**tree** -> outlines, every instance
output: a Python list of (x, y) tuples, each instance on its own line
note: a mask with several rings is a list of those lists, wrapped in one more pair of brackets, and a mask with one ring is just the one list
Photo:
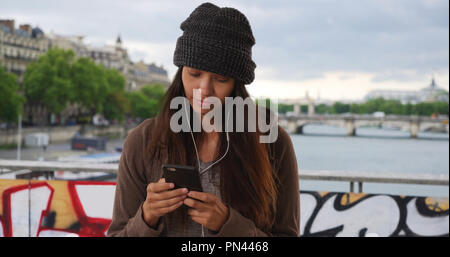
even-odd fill
[(446, 102), (431, 102), (433, 103), (425, 102), (419, 103), (414, 105), (410, 103), (403, 104), (398, 100), (388, 100), (381, 98), (369, 100), (365, 103), (361, 104), (352, 104), (350, 107), (350, 112), (355, 113), (363, 114), (368, 113), (373, 113), (377, 111), (381, 111), (387, 114), (404, 115), (414, 115), (429, 116), (435, 114), (448, 115), (449, 111), (449, 104)]
[(13, 122), (17, 121), (18, 116), (22, 109), (22, 105), (25, 99), (18, 93), (18, 89), (17, 76), (11, 73), (9, 73), (0, 65), (0, 121)]
[(404, 107), (399, 100), (386, 100), (382, 102), (378, 110), (383, 112), (386, 114), (395, 114), (400, 115), (404, 113)]
[(435, 113), (443, 115), (449, 115), (449, 104), (445, 102), (438, 102), (436, 103), (435, 104)]
[(345, 104), (340, 102), (335, 102), (332, 106), (332, 112), (336, 114), (346, 113), (350, 112), (350, 106), (349, 104)]
[(165, 90), (164, 86), (158, 83), (154, 83), (156, 84), (149, 85), (145, 85), (145, 86), (141, 88), (141, 92), (145, 94), (148, 98), (162, 100), (162, 99), (165, 94)]
[(280, 103), (278, 105), (278, 112), (281, 113), (293, 112), (294, 108), (294, 105), (290, 104), (286, 104)]
[(108, 69), (105, 73), (108, 84), (108, 91), (103, 107), (103, 111), (105, 118), (110, 120), (115, 119), (122, 121), (124, 120), (124, 114), (129, 113), (130, 109), (130, 104), (128, 99), (125, 94), (125, 78), (116, 70), (112, 69)]
[(411, 115), (413, 112), (414, 105), (410, 104), (412, 103), (408, 103), (404, 105), (404, 114), (407, 115)]
[(385, 100), (382, 98), (375, 98), (377, 99), (372, 99), (367, 101), (364, 105), (364, 113), (373, 113), (378, 111), (382, 111), (380, 109), (382, 104), (383, 104)]
[(128, 93), (127, 95), (130, 105), (130, 113), (132, 117), (139, 118), (143, 119), (156, 116), (160, 110), (165, 93), (164, 85), (157, 84), (152, 85), (147, 85), (142, 88), (138, 91)]
[(308, 105), (300, 105), (300, 109), (301, 113), (308, 113), (308, 107), (309, 109)]
[(149, 100), (143, 93), (139, 91), (134, 91), (136, 92), (131, 92), (127, 94), (127, 98), (129, 99), (130, 107), (130, 114), (132, 117), (139, 118), (143, 118), (141, 119), (147, 118), (151, 116), (151, 107), (149, 101)]
[(320, 104), (316, 106), (315, 107), (315, 112), (319, 114), (329, 114), (331, 111), (331, 107), (325, 104)]
[(72, 65), (72, 74), (73, 98), (71, 99), (72, 103), (79, 105), (79, 113), (86, 115), (93, 115), (96, 113), (103, 113), (106, 119), (123, 121), (125, 113), (129, 112), (129, 101), (125, 94), (125, 79), (119, 71), (114, 69), (106, 69), (102, 66), (93, 62), (91, 59), (85, 58), (80, 58)]
[(101, 66), (94, 63), (91, 59), (85, 58), (79, 58), (73, 65), (71, 70), (72, 92), (73, 92), (71, 100), (72, 103), (80, 105), (79, 113), (83, 113), (86, 115), (94, 115), (95, 113), (99, 113), (103, 111), (103, 106), (109, 93), (109, 87), (105, 69)]
[(142, 88), (141, 91), (149, 100), (148, 105), (150, 109), (150, 116), (148, 117), (153, 117), (157, 115), (159, 112), (162, 106), (165, 93), (165, 89), (164, 86), (158, 83), (156, 83), (152, 85), (147, 85)]
[(71, 72), (71, 66), (74, 60), (74, 51), (55, 48), (51, 48), (47, 53), (43, 55), (35, 62), (29, 64), (24, 74), (23, 85), (24, 94), (31, 111), (33, 112), (34, 116), (38, 116), (36, 120), (46, 124), (48, 121), (48, 112), (58, 114), (65, 109), (67, 103), (71, 98), (71, 80), (70, 76)]

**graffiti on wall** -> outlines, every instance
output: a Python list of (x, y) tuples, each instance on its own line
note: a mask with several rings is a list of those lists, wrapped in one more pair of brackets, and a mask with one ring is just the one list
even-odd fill
[(115, 189), (115, 183), (101, 182), (60, 181), (0, 180), (0, 236), (104, 236), (111, 221), (113, 201)]
[[(0, 237), (35, 236), (43, 237), (48, 236), (104, 236), (111, 221), (115, 188), (115, 182), (88, 182), (82, 181), (0, 180)], [(301, 236), (441, 236), (449, 236), (449, 227), (448, 199), (443, 199), (427, 197), (417, 197), (363, 194), (359, 193), (339, 193), (300, 191), (301, 207)]]
[(301, 236), (326, 236), (330, 237), (335, 236), (378, 236), (382, 237), (395, 236), (449, 236), (449, 202), (447, 198), (417, 197), (367, 194), (359, 193), (336, 193), (305, 191), (301, 191), (300, 197), (301, 205)]

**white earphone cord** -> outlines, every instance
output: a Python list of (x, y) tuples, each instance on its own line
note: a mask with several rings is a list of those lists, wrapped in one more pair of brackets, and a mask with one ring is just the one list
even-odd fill
[[(194, 144), (194, 146), (196, 153), (198, 165), (199, 173), (200, 175), (224, 158), (228, 152), (229, 148), (229, 136), (227, 128), (228, 120), (229, 120), (230, 110), (228, 113), (227, 117), (227, 121), (225, 125), (225, 129), (227, 140), (227, 146), (225, 154), (223, 156), (213, 163), (206, 168), (202, 170), (200, 170), (200, 161), (198, 152), (195, 141), (190, 124), (190, 118), (187, 112), (186, 101), (187, 100), (184, 101), (186, 117), (188, 118), (188, 123), (190, 131), (191, 136)], [(201, 224), (202, 234), (201, 236), (204, 237), (204, 228)]]
[[(200, 161), (198, 151), (192, 131), (190, 124), (190, 122), (188, 122), (189, 127), (194, 146), (196, 153), (198, 163), (199, 173), (201, 174), (210, 168), (224, 158), (228, 152), (229, 148), (229, 135), (227, 129), (225, 125), (225, 129), (227, 140), (227, 146), (226, 151), (223, 156), (213, 163), (206, 168), (202, 170), (200, 170)], [(185, 106), (185, 110), (187, 118), (189, 119), (189, 117), (187, 113), (186, 102), (184, 102)], [(229, 110), (227, 117), (227, 121), (228, 123), (230, 112)], [(227, 126), (227, 123), (226, 124)]]

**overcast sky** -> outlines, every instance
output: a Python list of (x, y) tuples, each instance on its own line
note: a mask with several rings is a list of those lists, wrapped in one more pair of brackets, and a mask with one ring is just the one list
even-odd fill
[[(429, 85), (433, 74), (439, 87), (449, 90), (449, 0), (339, 0), (247, 1), (209, 1), (221, 7), (233, 7), (244, 13), (250, 21), (256, 41), (253, 51), (253, 58), (257, 65), (255, 81), (247, 87), (253, 96), (277, 96), (281, 98), (302, 98), (307, 90), (310, 96), (325, 99), (362, 99), (371, 89), (416, 90)], [(171, 79), (177, 70), (172, 61), (176, 40), (182, 32), (179, 26), (202, 1), (133, 0), (129, 1), (83, 0), (71, 1), (49, 0), (0, 0), (0, 19), (16, 19), (16, 25), (26, 23), (40, 27), (43, 31), (64, 35), (84, 35), (86, 43), (98, 45), (113, 44), (119, 34), (133, 61), (155, 62), (168, 70)]]

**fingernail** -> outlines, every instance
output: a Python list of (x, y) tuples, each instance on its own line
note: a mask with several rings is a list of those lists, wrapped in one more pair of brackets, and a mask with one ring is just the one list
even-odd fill
[(183, 193), (187, 193), (188, 191), (188, 189), (187, 188), (183, 188), (182, 191)]
[(172, 188), (174, 187), (174, 184), (172, 183), (170, 183), (169, 187)]

